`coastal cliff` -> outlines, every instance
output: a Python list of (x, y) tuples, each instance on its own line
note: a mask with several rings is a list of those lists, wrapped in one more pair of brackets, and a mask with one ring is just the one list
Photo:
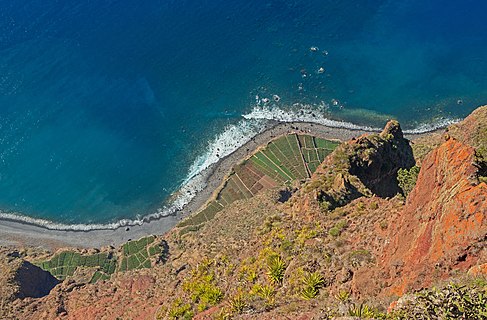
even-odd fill
[(478, 181), (480, 165), (476, 161), (475, 149), (451, 138), (425, 157), (416, 185), (409, 196), (405, 207), (398, 217), (389, 234), (389, 243), (385, 248), (379, 267), (390, 274), (391, 292), (400, 295), (408, 291), (431, 285), (434, 277), (446, 279), (458, 271), (465, 271), (480, 262), (486, 262), (487, 232), (487, 185)]
[[(232, 202), (195, 223), (195, 214), (165, 235), (130, 242), (120, 248), (107, 248), (94, 252), (62, 249), (57, 252), (14, 255), (7, 249), (1, 255), (10, 259), (3, 269), (13, 270), (12, 263), (18, 266), (29, 260), (35, 268), (26, 268), (28, 274), (48, 270), (62, 282), (54, 287), (51, 275), (40, 281), (40, 295), (18, 295), (28, 284), (16, 280), (17, 272), (5, 273), (4, 283), (18, 283), (17, 289), (2, 293), (2, 318), (23, 319), (241, 319), (329, 319), (342, 316), (357, 316), (365, 318), (404, 319), (427, 316), (431, 305), (437, 317), (447, 316), (477, 319), (487, 316), (487, 186), (486, 181), (487, 107), (481, 107), (463, 121), (432, 137), (409, 141), (404, 138), (399, 122), (390, 121), (381, 133), (361, 136), (341, 144), (330, 153), (312, 174), (303, 174), (303, 178), (270, 184), (251, 196), (236, 196)], [(257, 181), (266, 181), (266, 167), (262, 167)], [(307, 148), (299, 148), (302, 137), (295, 137), (302, 157)], [(457, 299), (451, 302), (445, 292)], [(282, 177), (289, 171), (282, 166)], [(309, 168), (307, 161), (302, 161), (304, 168)]]

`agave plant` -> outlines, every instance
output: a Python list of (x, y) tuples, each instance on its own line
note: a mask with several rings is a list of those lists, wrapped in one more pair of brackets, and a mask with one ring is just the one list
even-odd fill
[(350, 299), (350, 293), (346, 291), (340, 291), (334, 296), (336, 300), (341, 301), (339, 302), (345, 303), (349, 301)]
[(363, 303), (358, 306), (354, 304), (351, 305), (348, 312), (349, 316), (363, 318), (373, 318), (376, 316), (376, 312), (374, 309)]
[(247, 305), (246, 300), (244, 294), (240, 292), (230, 299), (228, 303), (231, 311), (237, 314), (242, 313), (242, 312), (245, 308)]
[(278, 255), (272, 255), (268, 260), (268, 269), (267, 274), (269, 277), (271, 282), (278, 285), (282, 284), (283, 279), (286, 268), (286, 265), (282, 258)]
[(301, 293), (301, 297), (306, 300), (309, 300), (314, 298), (319, 294), (319, 290), (324, 286), (325, 282), (324, 278), (317, 272), (312, 272), (314, 273), (306, 273), (303, 277), (302, 282), (304, 286), (302, 289)]

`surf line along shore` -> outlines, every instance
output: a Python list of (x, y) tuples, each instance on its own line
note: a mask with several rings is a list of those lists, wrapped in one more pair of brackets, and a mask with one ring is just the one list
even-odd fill
[[(149, 235), (160, 235), (166, 233), (187, 216), (199, 210), (210, 198), (214, 192), (223, 182), (234, 166), (254, 153), (258, 148), (279, 136), (292, 133), (307, 133), (324, 139), (346, 141), (363, 134), (376, 132), (380, 131), (331, 127), (315, 123), (301, 122), (275, 122), (267, 123), (265, 130), (256, 136), (232, 153), (221, 159), (201, 172), (202, 178), (206, 186), (194, 196), (182, 209), (170, 215), (150, 220), (139, 225), (124, 226), (114, 229), (82, 230), (57, 230), (26, 222), (10, 219), (0, 218), (0, 245), (20, 247), (42, 247), (53, 250), (63, 247), (92, 248), (100, 248), (106, 246), (118, 246), (128, 241), (137, 239)], [(419, 133), (405, 136), (410, 139), (425, 135), (430, 133)]]

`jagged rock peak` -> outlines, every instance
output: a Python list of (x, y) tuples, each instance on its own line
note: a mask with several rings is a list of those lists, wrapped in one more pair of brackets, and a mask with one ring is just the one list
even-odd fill
[(404, 137), (403, 134), (401, 127), (398, 121), (396, 120), (389, 120), (380, 135), (383, 138), (387, 138), (391, 134), (393, 138), (397, 139), (401, 139)]
[(397, 173), (399, 169), (404, 168), (408, 169), (415, 165), (415, 161), (411, 147), (408, 140), (404, 138), (400, 125), (397, 121), (393, 120), (388, 122), (381, 134), (367, 134), (343, 143), (334, 150), (324, 161), (311, 178), (302, 188), (293, 203), (295, 212), (317, 212), (321, 210), (330, 210), (347, 205), (351, 201), (364, 196), (369, 197), (375, 195), (382, 198), (390, 198), (401, 192), (397, 179)]

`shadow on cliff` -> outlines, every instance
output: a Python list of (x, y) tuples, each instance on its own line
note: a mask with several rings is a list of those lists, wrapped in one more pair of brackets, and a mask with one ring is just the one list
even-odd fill
[(49, 293), (60, 281), (53, 277), (49, 272), (45, 271), (38, 267), (27, 261), (22, 261), (16, 273), (14, 278), (14, 282), (18, 285), (18, 291), (16, 295), (19, 298), (25, 298), (29, 297), (34, 298), (39, 298), (48, 295)]
[(402, 192), (398, 184), (397, 177), (397, 173), (399, 169), (404, 168), (409, 169), (415, 165), (415, 160), (413, 155), (413, 151), (408, 140), (404, 138), (400, 125), (395, 121), (390, 121), (379, 136), (371, 136), (366, 139), (362, 139), (358, 145), (356, 154), (361, 156), (351, 158), (349, 173), (359, 178), (362, 183), (374, 194), (382, 198), (391, 197)]
[(392, 197), (402, 192), (398, 184), (397, 177), (398, 170), (403, 168), (408, 169), (415, 165), (415, 161), (409, 140), (405, 139), (399, 123), (393, 120), (388, 122), (380, 134), (365, 135), (342, 144), (327, 158), (308, 185), (304, 187), (304, 192), (316, 191), (316, 198), (322, 208), (331, 209), (345, 205), (354, 200), (363, 196), (369, 197), (375, 195), (383, 198)]

